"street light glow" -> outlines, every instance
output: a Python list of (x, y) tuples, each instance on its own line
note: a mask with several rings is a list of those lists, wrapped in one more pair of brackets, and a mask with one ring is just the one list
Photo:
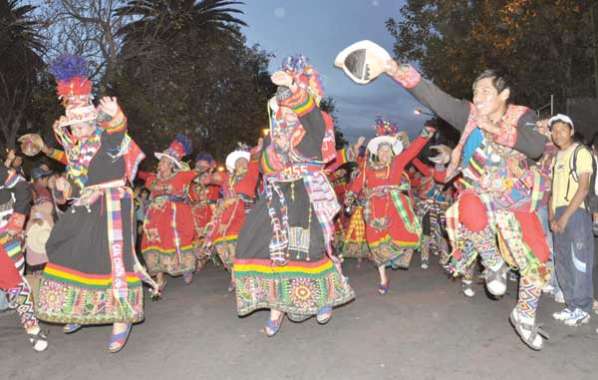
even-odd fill
[(429, 112), (423, 111), (423, 110), (419, 108), (415, 108), (417, 109), (414, 109), (414, 114), (419, 116), (422, 115), (427, 115), (433, 117), (437, 116)]

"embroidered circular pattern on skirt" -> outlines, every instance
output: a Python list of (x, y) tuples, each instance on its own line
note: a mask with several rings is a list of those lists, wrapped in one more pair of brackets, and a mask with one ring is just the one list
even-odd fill
[(301, 308), (310, 308), (314, 306), (319, 295), (319, 292), (316, 286), (308, 279), (297, 279), (293, 280), (292, 279), (291, 297), (292, 300), (295, 305)]

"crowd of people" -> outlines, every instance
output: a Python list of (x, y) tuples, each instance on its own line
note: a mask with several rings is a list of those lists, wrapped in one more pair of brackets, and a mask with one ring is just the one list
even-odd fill
[(370, 260), (379, 272), (378, 293), (383, 296), (391, 290), (387, 269), (408, 268), (417, 254), (422, 268), (428, 270), (432, 253), (450, 276), (461, 277), (464, 297), (474, 297), (473, 281), (481, 274), (488, 292), (496, 298), (505, 295), (509, 275), (518, 279), (518, 302), (508, 318), (522, 341), (533, 350), (540, 350), (548, 337), (535, 316), (543, 292), (566, 306), (552, 317), (570, 327), (587, 323), (595, 305), (592, 280), (595, 226), (598, 219), (596, 172), (598, 137), (589, 147), (576, 140), (574, 120), (562, 114), (540, 121), (532, 109), (511, 104), (509, 82), (497, 72), (486, 70), (473, 82), (473, 101), (457, 100), (423, 78), (412, 66), (396, 63), (377, 45), (363, 41), (340, 53), (335, 63), (354, 81), (365, 84), (384, 72), (435, 114), (462, 133), (455, 147), (434, 144), (430, 158), (420, 154), (437, 131), (433, 123), (426, 123), (413, 141), (393, 122), (379, 118), (373, 123), (376, 136), (368, 142), (363, 137), (347, 148), (336, 150), (333, 119), (319, 108), (324, 95), (317, 70), (302, 56), (289, 57), (271, 78), (278, 89), (268, 104), (270, 122), (268, 135), (251, 147), (241, 143), (220, 166), (209, 152), (199, 152), (191, 164), (184, 159), (193, 153), (191, 139), (178, 134), (165, 151), (154, 153), (158, 163), (155, 172), (136, 171), (144, 155), (127, 132), (127, 119), (115, 98), (103, 96), (95, 106), (85, 60), (75, 56), (62, 56), (51, 67), (65, 112), (52, 127), (61, 149), (52, 148), (36, 133), (21, 137), (21, 152), (31, 157), (40, 153), (66, 166), (63, 173), (54, 173), (47, 164), (37, 165), (27, 176), (22, 169), (22, 159), (10, 150), (0, 171), (0, 308), (15, 308), (36, 352), (46, 350), (49, 340), (37, 321), (62, 324), (67, 335), (91, 325), (113, 324), (107, 350), (117, 353), (125, 346), (133, 324), (144, 320), (144, 283), (155, 301), (165, 296), (168, 278), (179, 277), (188, 285), (209, 262), (218, 262), (230, 275), (229, 292), (235, 292), (238, 315), (247, 315), (260, 308), (271, 311), (264, 329), (267, 336), (277, 335), (285, 316), (297, 323), (315, 316), (318, 323), (327, 324), (335, 308), (356, 298), (342, 267), (344, 259)]

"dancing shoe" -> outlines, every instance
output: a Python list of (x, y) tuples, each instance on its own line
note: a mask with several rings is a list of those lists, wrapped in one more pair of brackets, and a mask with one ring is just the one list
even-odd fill
[(279, 317), (275, 320), (268, 319), (268, 320), (265, 327), (265, 332), (268, 337), (272, 337), (276, 335), (279, 331), (283, 320), (284, 318), (284, 313), (281, 312)]
[(184, 273), (183, 274), (183, 279), (185, 283), (186, 284), (188, 285), (192, 283), (193, 279), (193, 272), (186, 272)]
[(489, 293), (494, 296), (498, 297), (502, 296), (506, 293), (507, 287), (507, 274), (508, 270), (507, 266), (503, 264), (499, 269), (495, 271), (488, 268), (485, 270), (484, 275), (486, 282), (486, 287)]
[(74, 333), (78, 331), (82, 328), (82, 325), (74, 323), (72, 323), (64, 325), (63, 330), (64, 333), (66, 334), (70, 334)]
[(421, 268), (425, 270), (429, 268), (429, 265), (427, 260), (422, 260), (421, 264)]
[(389, 289), (389, 284), (390, 280), (386, 280), (388, 281), (384, 284), (379, 284), (378, 289), (378, 293), (381, 295), (385, 295), (388, 293)]
[(549, 338), (548, 334), (542, 329), (541, 325), (535, 323), (534, 319), (523, 316), (514, 308), (510, 315), (509, 320), (523, 342), (530, 348), (536, 351), (543, 349), (544, 339), (548, 340)]
[(473, 281), (469, 280), (462, 280), (462, 290), (464, 295), (469, 298), (475, 296), (475, 292), (472, 287)]
[(48, 346), (47, 335), (46, 333), (37, 327), (37, 332), (35, 333), (28, 333), (29, 340), (32, 345), (33, 349), (37, 352), (42, 352), (46, 350)]
[(132, 326), (133, 325), (129, 323), (124, 331), (116, 334), (112, 334), (109, 341), (108, 348), (109, 352), (116, 353), (120, 351), (126, 345)]
[(328, 323), (332, 316), (332, 307), (330, 306), (323, 306), (318, 312), (316, 316), (316, 319), (318, 323), (323, 325), (324, 324)]

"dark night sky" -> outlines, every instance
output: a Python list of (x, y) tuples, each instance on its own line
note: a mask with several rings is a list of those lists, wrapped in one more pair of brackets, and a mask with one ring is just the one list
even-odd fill
[(283, 58), (289, 55), (300, 53), (307, 56), (321, 75), (325, 92), (336, 100), (340, 127), (349, 139), (353, 140), (360, 135), (373, 136), (372, 126), (377, 115), (395, 121), (401, 129), (406, 129), (413, 135), (418, 132), (427, 117), (414, 115), (414, 109), (421, 106), (399, 86), (385, 76), (366, 86), (356, 85), (340, 70), (333, 66), (334, 57), (345, 47), (358, 40), (369, 39), (376, 42), (391, 52), (393, 41), (384, 24), (389, 17), (398, 17), (400, 8), (405, 1), (397, 0), (246, 0), (246, 4), (240, 8), (246, 13), (241, 18), (250, 25), (243, 30), (250, 45), (257, 43), (264, 49), (276, 55), (271, 64), (271, 70), (277, 70)]

